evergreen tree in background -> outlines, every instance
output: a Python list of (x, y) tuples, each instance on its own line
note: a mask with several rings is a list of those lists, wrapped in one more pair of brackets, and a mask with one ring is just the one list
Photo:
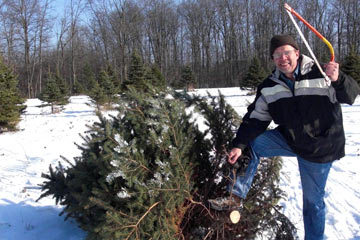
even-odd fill
[(20, 119), (20, 114), (25, 108), (24, 104), (24, 99), (20, 97), (19, 90), (17, 85), (18, 81), (16, 76), (10, 68), (4, 64), (2, 59), (0, 56), (0, 133), (5, 130), (15, 130), (16, 126)]
[(112, 72), (107, 71), (110, 69), (105, 69), (100, 72), (98, 81), (101, 88), (102, 88), (107, 100), (107, 104), (115, 103), (116, 95), (118, 93), (118, 89), (116, 88), (114, 76), (110, 74), (112, 74)]
[(157, 66), (154, 65), (154, 66), (147, 68), (146, 67), (145, 76), (145, 82), (151, 84), (153, 87), (158, 89), (159, 90), (165, 90), (166, 88), (166, 81), (160, 70)]
[(195, 87), (196, 83), (195, 78), (190, 66), (184, 66), (181, 72), (181, 76), (180, 83), (182, 85), (178, 87), (183, 88), (185, 87), (187, 90), (191, 90)]
[(264, 68), (260, 65), (260, 62), (258, 58), (256, 57), (254, 57), (251, 62), (247, 72), (245, 76), (240, 84), (241, 87), (244, 88), (249, 88), (254, 89), (265, 79), (266, 75)]
[(110, 67), (106, 67), (105, 69), (100, 72), (97, 82), (95, 79), (94, 82), (90, 77), (90, 81), (93, 81), (91, 84), (91, 90), (89, 91), (89, 95), (96, 104), (99, 110), (102, 105), (106, 108), (112, 108), (112, 103), (116, 102), (117, 96), (118, 91), (119, 93), (119, 88), (117, 83), (116, 82), (116, 77), (114, 73)]
[(166, 86), (166, 82), (164, 77), (158, 67), (154, 65), (150, 67), (144, 66), (144, 65), (139, 54), (135, 51), (131, 57), (131, 61), (127, 79), (123, 82), (122, 86), (122, 90), (127, 91), (131, 88), (135, 89), (142, 92), (151, 92), (155, 90), (160, 91), (165, 90)]
[(107, 74), (111, 80), (116, 90), (116, 93), (121, 93), (121, 84), (120, 79), (118, 75), (111, 64), (107, 63), (109, 64), (106, 64), (105, 70)]
[(96, 82), (96, 77), (89, 64), (86, 64), (82, 70), (81, 78), (80, 78), (84, 88), (85, 92), (85, 93), (89, 94), (91, 92), (95, 85), (97, 81)]
[(348, 56), (347, 55), (342, 65), (341, 66), (341, 70), (346, 74), (350, 76), (359, 84), (360, 84), (360, 56), (357, 54), (356, 54), (355, 50), (351, 50)]
[(73, 95), (78, 95), (83, 94), (85, 93), (85, 89), (81, 82), (80, 81), (76, 81), (74, 85), (73, 86), (73, 92), (72, 90)]
[[(40, 198), (51, 195), (55, 198), (56, 203), (65, 207), (62, 213), (77, 220), (80, 226), (89, 233), (87, 239), (233, 239), (251, 239), (257, 234), (265, 232), (277, 239), (291, 239), (294, 230), (289, 222), (278, 210), (276, 204), (282, 194), (277, 185), (281, 160), (277, 159), (262, 161), (248, 197), (245, 202), (245, 208), (240, 223), (233, 225), (229, 222), (228, 213), (217, 212), (208, 208), (207, 199), (223, 195), (228, 181), (229, 168), (226, 163), (227, 149), (240, 120), (236, 113), (225, 101), (223, 96), (203, 98), (180, 93), (152, 91), (150, 87), (145, 92), (129, 87), (119, 102), (118, 115), (109, 119), (99, 115), (99, 121), (92, 126), (84, 139), (85, 143), (79, 147), (82, 151), (82, 156), (74, 158), (74, 162), (64, 159), (70, 165), (66, 169), (60, 163), (55, 169), (50, 165), (50, 173), (42, 175), (47, 179), (42, 186), (43, 193)], [(189, 107), (196, 110), (196, 115), (204, 118), (207, 128), (201, 132)]]
[(96, 105), (97, 110), (100, 110), (101, 106), (105, 105), (108, 101), (108, 99), (106, 95), (104, 90), (96, 80), (95, 80), (93, 84), (92, 89), (88, 92), (89, 96)]
[(67, 104), (69, 99), (69, 92), (65, 82), (58, 74), (49, 73), (48, 77), (46, 81), (46, 85), (41, 94), (39, 98), (41, 100), (46, 102), (51, 105), (52, 114), (53, 113), (55, 112), (56, 106), (60, 106), (61, 107)]
[(63, 97), (60, 101), (59, 104), (62, 105), (66, 105), (69, 101), (70, 91), (68, 86), (65, 80), (61, 77), (59, 73), (58, 73), (54, 75), (55, 80), (58, 87), (59, 87), (60, 93)]
[(147, 85), (145, 81), (145, 69), (143, 65), (143, 63), (139, 54), (135, 51), (134, 52), (131, 56), (131, 60), (128, 74), (127, 79), (123, 82), (122, 87), (123, 90), (129, 90), (130, 88), (134, 88), (138, 90), (144, 91), (147, 87), (146, 88)]

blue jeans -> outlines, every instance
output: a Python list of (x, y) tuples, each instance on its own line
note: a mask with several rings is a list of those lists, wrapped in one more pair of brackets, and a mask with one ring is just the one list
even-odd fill
[(305, 160), (295, 154), (288, 145), (280, 132), (275, 129), (266, 131), (250, 143), (250, 147), (252, 158), (243, 176), (237, 176), (234, 186), (229, 187), (233, 194), (237, 195), (238, 197), (245, 198), (250, 188), (258, 166), (261, 157), (287, 156), (292, 157), (297, 157), (301, 179), (303, 195), (303, 214), (305, 234), (305, 240), (321, 240), (324, 238), (325, 222), (325, 204), (324, 199), (326, 182), (332, 163), (316, 163)]

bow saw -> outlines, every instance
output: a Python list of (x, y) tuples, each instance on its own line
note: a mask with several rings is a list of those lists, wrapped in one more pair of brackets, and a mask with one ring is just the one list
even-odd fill
[(321, 73), (324, 77), (328, 85), (332, 84), (331, 83), (331, 80), (329, 78), (325, 73), (319, 63), (316, 57), (299, 27), (292, 15), (296, 16), (299, 20), (303, 22), (311, 31), (315, 33), (315, 35), (321, 39), (328, 47), (330, 51), (331, 57), (330, 61), (334, 61), (335, 57), (334, 51), (332, 46), (330, 42), (320, 33), (309, 23), (303, 18), (292, 8), (286, 3), (285, 2), (284, 6), (289, 16), (298, 32), (309, 52), (315, 62)]

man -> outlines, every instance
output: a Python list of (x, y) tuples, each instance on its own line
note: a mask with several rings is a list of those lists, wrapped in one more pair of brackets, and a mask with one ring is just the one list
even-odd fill
[[(235, 164), (247, 146), (250, 151), (251, 159), (244, 176), (237, 177), (234, 186), (228, 191), (232, 192), (231, 197), (209, 200), (211, 207), (218, 210), (223, 210), (241, 206), (241, 199), (245, 198), (249, 190), (258, 165), (260, 157), (287, 156), (297, 157), (301, 179), (303, 194), (303, 215), (306, 240), (318, 240), (323, 239), (325, 224), (325, 208), (324, 197), (326, 181), (333, 161), (341, 158), (345, 155), (344, 151), (345, 141), (340, 103), (352, 104), (360, 91), (359, 87), (353, 79), (339, 71), (339, 64), (335, 62), (330, 62), (324, 66), (326, 75), (331, 79), (330, 87), (311, 58), (300, 54), (298, 45), (290, 35), (275, 35), (270, 42), (270, 55), (276, 67), (272, 74), (263, 81), (258, 87), (254, 102), (250, 105), (233, 141), (233, 147), (228, 157), (228, 163)], [(272, 120), (279, 126), (272, 130), (266, 130)]]

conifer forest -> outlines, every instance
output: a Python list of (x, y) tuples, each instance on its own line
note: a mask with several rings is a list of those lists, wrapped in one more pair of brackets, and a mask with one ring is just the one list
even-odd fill
[[(301, 44), (301, 50), (306, 53), (306, 49), (284, 9), (285, 0), (115, 0), (80, 0), (76, 1), (32, 0), (22, 1), (1, 0), (0, 5), (0, 47), (2, 58), (18, 77), (18, 82), (22, 97), (31, 98), (40, 96), (46, 87), (46, 83), (54, 78), (61, 78), (66, 84), (71, 94), (85, 92), (95, 84), (92, 79), (98, 82), (102, 71), (109, 69), (114, 73), (115, 86), (127, 81), (132, 54), (136, 51), (147, 66), (151, 67), (155, 66), (164, 77), (167, 86), (180, 87), (183, 68), (190, 68), (193, 73), (195, 88), (241, 86), (253, 59), (257, 58), (265, 74), (273, 70), (268, 51), (268, 42), (274, 34), (289, 33), (294, 35)], [(360, 50), (360, 33), (359, 0), (289, 0), (288, 3), (331, 42), (335, 50), (336, 61), (341, 63), (351, 54), (358, 58)], [(319, 60), (325, 62), (329, 59), (328, 47), (302, 24), (299, 24)]]

